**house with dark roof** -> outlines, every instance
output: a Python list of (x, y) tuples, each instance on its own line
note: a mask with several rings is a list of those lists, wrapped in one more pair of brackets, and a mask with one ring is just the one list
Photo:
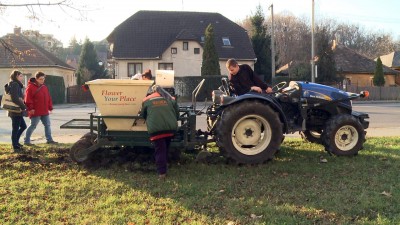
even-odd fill
[(400, 72), (400, 51), (396, 51), (389, 53), (390, 54), (380, 56), (381, 59), (383, 64), (395, 70), (399, 70)]
[(206, 27), (211, 23), (214, 29), (215, 45), (220, 61), (221, 73), (226, 75), (225, 63), (228, 58), (236, 58), (239, 63), (246, 63), (253, 67), (256, 60), (256, 57), (250, 40), (246, 30), (230, 20), (218, 13), (170, 11), (138, 11), (115, 28), (107, 38), (110, 45), (111, 61), (115, 67), (115, 79), (130, 77), (137, 73), (142, 73), (145, 69), (158, 70), (174, 70), (175, 76), (179, 77), (188, 76), (200, 76), (201, 72), (202, 59), (205, 31)]
[[(337, 72), (345, 76), (349, 85), (368, 86), (373, 86), (373, 77), (375, 72), (376, 66), (376, 61), (372, 60), (341, 44), (336, 44), (334, 40), (334, 43), (332, 47), (334, 55), (334, 59), (336, 64)], [(384, 65), (383, 64), (383, 69), (385, 80), (385, 86), (396, 86), (395, 79), (400, 73)]]
[[(375, 71), (376, 65), (376, 61), (372, 60), (341, 44), (337, 44), (336, 41), (333, 41), (332, 49), (333, 51), (337, 74), (343, 75), (345, 77), (345, 81), (347, 85), (367, 86), (373, 86), (373, 78)], [(400, 74), (400, 72), (392, 69), (387, 66), (383, 65), (383, 69), (385, 80), (385, 86), (396, 86), (396, 79)], [(290, 69), (295, 67), (302, 62), (300, 61), (293, 61), (283, 66), (276, 71), (277, 73), (285, 76), (290, 75)], [(323, 74), (318, 74), (319, 76)]]
[[(390, 54), (380, 56), (383, 65), (384, 65), (400, 72), (400, 51), (396, 51), (389, 53)], [(396, 84), (399, 85), (400, 85), (400, 75), (396, 76)], [(376, 58), (375, 60), (377, 60)]]
[[(37, 71), (41, 71), (48, 75), (63, 77), (64, 83), (66, 87), (76, 85), (75, 69), (59, 59), (55, 56), (30, 40), (21, 34), (21, 28), (15, 28), (14, 33), (3, 36), (2, 39), (3, 44), (0, 44), (0, 84), (6, 84), (9, 80), (9, 76), (13, 70), (20, 70), (25, 76), (25, 86), (29, 78), (35, 75)], [(0, 87), (0, 94), (3, 94), (4, 89)]]

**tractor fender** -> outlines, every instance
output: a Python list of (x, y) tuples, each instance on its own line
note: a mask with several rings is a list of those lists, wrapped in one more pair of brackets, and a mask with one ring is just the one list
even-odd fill
[(253, 93), (249, 93), (233, 98), (232, 98), (225, 104), (221, 105), (221, 112), (224, 110), (222, 109), (232, 105), (251, 99), (252, 100), (260, 100), (260, 101), (270, 105), (275, 111), (279, 113), (279, 117), (284, 126), (283, 127), (283, 132), (286, 133), (288, 132), (288, 123), (285, 115), (280, 105), (273, 96), (266, 94)]

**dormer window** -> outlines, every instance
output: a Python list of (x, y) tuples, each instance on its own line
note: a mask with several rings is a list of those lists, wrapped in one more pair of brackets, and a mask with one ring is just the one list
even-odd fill
[(231, 45), (230, 41), (228, 37), (223, 37), (222, 39), (224, 47), (225, 46), (231, 46)]
[(205, 41), (205, 36), (201, 36), (201, 43), (204, 43)]

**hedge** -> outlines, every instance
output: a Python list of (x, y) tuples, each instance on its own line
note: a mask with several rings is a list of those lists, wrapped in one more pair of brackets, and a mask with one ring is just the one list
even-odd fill
[(53, 104), (61, 104), (66, 102), (65, 99), (65, 86), (63, 77), (50, 75), (46, 75), (46, 79), (45, 83), (49, 90), (52, 100)]
[(209, 75), (205, 76), (193, 76), (179, 77), (175, 77), (175, 93), (178, 97), (179, 101), (192, 101), (192, 92), (201, 81), (203, 78), (205, 81), (197, 97), (197, 101), (203, 101), (207, 98), (210, 102), (211, 98), (212, 91), (217, 89), (222, 84), (221, 81), (222, 77), (228, 77), (224, 75)]

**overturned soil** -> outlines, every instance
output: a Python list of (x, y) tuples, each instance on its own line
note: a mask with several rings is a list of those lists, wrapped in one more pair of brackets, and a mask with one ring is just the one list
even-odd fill
[[(95, 169), (115, 167), (120, 167), (129, 171), (150, 171), (154, 172), (156, 169), (155, 165), (154, 152), (153, 148), (132, 148), (128, 147), (122, 148), (116, 148), (109, 147), (107, 148), (101, 148), (90, 154), (89, 158), (84, 163), (78, 163), (81, 166), (87, 169)], [(8, 154), (7, 156), (0, 159), (0, 168), (13, 167), (18, 163), (22, 163), (25, 168), (40, 166), (40, 168), (57, 167), (67, 168), (77, 165), (70, 157), (70, 148), (60, 147), (54, 147), (45, 151), (37, 148), (24, 149), (22, 153), (16, 154)], [(175, 150), (169, 152), (168, 161), (171, 167), (177, 164), (184, 164), (195, 161), (197, 153), (182, 153), (176, 150)], [(210, 154), (205, 162), (204, 160), (198, 162), (214, 163), (221, 162), (221, 157), (216, 154)]]

